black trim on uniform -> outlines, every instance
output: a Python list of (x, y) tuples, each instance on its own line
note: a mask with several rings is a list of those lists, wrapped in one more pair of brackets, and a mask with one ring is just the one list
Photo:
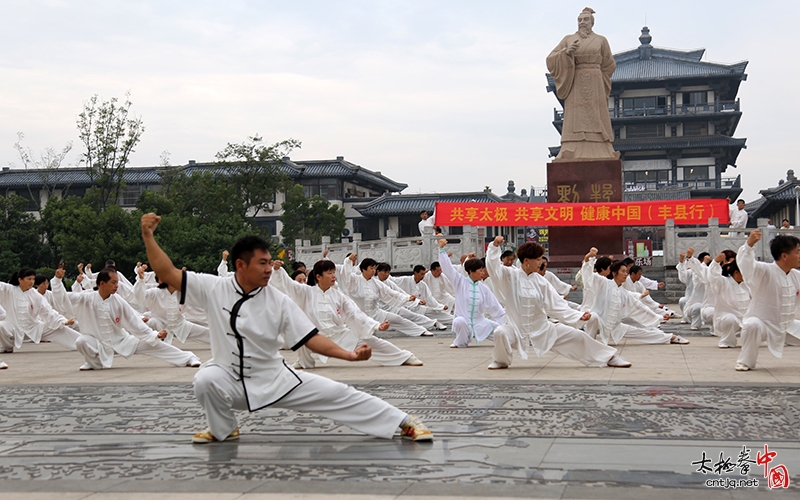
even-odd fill
[(291, 348), (292, 351), (296, 351), (301, 347), (307, 343), (311, 338), (319, 333), (317, 328), (315, 328), (295, 345)]
[(180, 293), (181, 291), (180, 305), (185, 305), (186, 296), (187, 282), (187, 272), (186, 270), (182, 270), (182, 277), (181, 288)]

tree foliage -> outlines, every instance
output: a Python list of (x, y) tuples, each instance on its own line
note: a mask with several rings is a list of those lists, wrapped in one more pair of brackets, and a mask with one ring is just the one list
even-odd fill
[(321, 244), (322, 236), (330, 236), (334, 242), (339, 238), (346, 225), (345, 208), (332, 204), (324, 198), (318, 195), (308, 198), (303, 195), (302, 186), (295, 185), (286, 191), (286, 201), (282, 203), (283, 213), (280, 218), (283, 225), (282, 236), (285, 245), (294, 248), (295, 239), (310, 240), (312, 245)]
[(134, 117), (131, 112), (130, 93), (126, 93), (124, 101), (121, 105), (116, 97), (100, 103), (97, 95), (91, 97), (78, 117), (77, 124), (80, 139), (86, 150), (79, 156), (92, 182), (100, 190), (97, 199), (98, 207), (101, 211), (118, 200), (124, 185), (124, 173), (129, 161), (129, 157), (140, 140), (145, 128), (141, 118)]
[[(45, 190), (46, 199), (51, 198), (57, 186), (62, 189), (67, 189), (70, 185), (64, 185), (61, 181), (61, 176), (59, 170), (67, 155), (73, 148), (72, 142), (68, 142), (60, 151), (52, 147), (47, 148), (37, 157), (30, 148), (21, 145), (25, 135), (21, 132), (17, 132), (18, 139), (14, 146), (25, 170), (36, 174), (40, 181), (41, 186), (40, 190)], [(40, 195), (35, 197), (29, 186), (29, 193), (32, 200), (41, 199)]]

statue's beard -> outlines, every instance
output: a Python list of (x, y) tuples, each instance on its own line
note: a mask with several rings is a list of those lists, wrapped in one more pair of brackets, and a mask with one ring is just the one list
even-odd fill
[(584, 39), (589, 37), (592, 33), (592, 31), (591, 27), (579, 27), (578, 32), (579, 36)]

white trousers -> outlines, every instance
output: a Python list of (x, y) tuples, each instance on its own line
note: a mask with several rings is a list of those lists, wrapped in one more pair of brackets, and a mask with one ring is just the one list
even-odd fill
[(712, 327), (712, 331), (711, 334), (716, 335), (713, 330), (713, 321), (715, 309), (714, 307), (703, 307), (701, 310), (701, 318), (702, 324), (707, 325)]
[[(634, 325), (622, 323), (615, 328), (621, 328), (626, 331), (621, 338), (633, 340), (648, 344), (665, 344), (671, 341), (672, 335), (657, 328), (646, 328), (639, 325)], [(598, 316), (593, 316), (584, 326), (587, 334), (594, 339), (600, 334), (600, 322)], [(609, 342), (613, 342), (616, 330), (608, 332), (608, 338)]]
[[(559, 324), (555, 326), (557, 333), (557, 339), (550, 350), (569, 359), (576, 360), (587, 366), (596, 367), (606, 366), (609, 360), (616, 354), (617, 350), (593, 339), (586, 333), (564, 324)], [(512, 326), (505, 324), (494, 330), (494, 340), (493, 361), (507, 365), (511, 364), (514, 350), (518, 347), (518, 340)]]
[(733, 314), (729, 313), (725, 313), (717, 316), (714, 319), (714, 334), (720, 337), (718, 344), (719, 347), (735, 347), (737, 344), (736, 336), (741, 332), (742, 328), (740, 319)]
[[(435, 322), (431, 319), (421, 315), (412, 312), (406, 309), (400, 308), (397, 314), (379, 309), (375, 311), (371, 317), (377, 321), (381, 322), (385, 321), (389, 321), (390, 325), (390, 329), (395, 330), (410, 336), (420, 336), (426, 332), (426, 328), (433, 327)], [(412, 315), (422, 319), (426, 322), (430, 322), (430, 326), (424, 327), (406, 317)]]
[(58, 344), (69, 350), (74, 351), (77, 349), (76, 344), (77, 339), (80, 337), (80, 334), (74, 330), (66, 326), (62, 326), (56, 329), (47, 329), (43, 331), (41, 339), (42, 341), (47, 340)]
[[(303, 383), (271, 406), (273, 407), (308, 412), (340, 422), (360, 432), (389, 440), (406, 417), (406, 413), (380, 399), (341, 383), (310, 373), (301, 371), (296, 373)], [(219, 366), (209, 365), (200, 369), (194, 377), (194, 389), (196, 398), (203, 408), (212, 434), (219, 440), (223, 440), (237, 427), (238, 423), (233, 410), (247, 410), (247, 405), (242, 384), (228, 371)]]
[[(372, 355), (370, 359), (383, 366), (400, 366), (413, 355), (410, 351), (401, 349), (389, 341), (373, 336), (367, 339), (359, 340), (358, 344), (367, 344), (372, 350)], [(298, 360), (305, 369), (314, 368), (316, 361), (312, 355), (312, 351), (304, 345), (298, 351)]]
[(692, 328), (700, 328), (702, 325), (702, 313), (701, 315), (702, 303), (696, 303), (687, 307), (684, 311), (684, 319), (690, 322)]
[[(418, 325), (427, 330), (433, 328), (435, 323), (435, 320), (424, 315), (413, 311), (407, 308), (403, 307), (390, 312)], [(393, 326), (389, 329), (394, 329)]]
[(686, 311), (685, 307), (688, 299), (686, 296), (680, 298), (678, 303), (680, 308), (682, 317), (686, 318)]
[(15, 338), (12, 325), (7, 321), (0, 321), (0, 347), (4, 350), (13, 350), (15, 342)]
[(767, 327), (759, 318), (749, 317), (743, 320), (741, 331), (741, 339), (742, 349), (737, 361), (746, 365), (751, 369), (755, 369), (760, 343), (767, 341)]
[[(191, 351), (184, 351), (176, 347), (160, 341), (156, 346), (151, 346), (140, 340), (134, 354), (142, 354), (156, 357), (176, 366), (185, 366), (194, 355)], [(103, 368), (99, 355), (99, 343), (97, 339), (90, 335), (80, 335), (76, 343), (77, 349), (84, 357), (88, 365), (93, 369), (98, 370)]]
[(425, 315), (429, 318), (439, 322), (445, 325), (451, 325), (453, 321), (453, 315), (447, 310), (435, 310), (426, 307)]
[(459, 316), (460, 317), (455, 317), (452, 323), (452, 328), (455, 338), (453, 345), (459, 348), (466, 348), (470, 341), (471, 334), (468, 322), (466, 318)]

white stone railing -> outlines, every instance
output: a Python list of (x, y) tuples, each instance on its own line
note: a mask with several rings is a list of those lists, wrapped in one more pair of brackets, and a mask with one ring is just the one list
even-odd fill
[[(667, 220), (664, 243), (664, 265), (673, 266), (679, 262), (679, 254), (686, 251), (690, 247), (695, 248), (695, 255), (701, 252), (708, 252), (713, 257), (722, 251), (728, 249), (736, 251), (745, 243), (752, 228), (737, 231), (726, 227), (720, 227), (717, 218), (709, 218), (708, 226), (684, 227), (675, 226), (674, 220)], [(800, 238), (800, 229), (789, 229), (767, 228), (768, 219), (758, 219), (757, 226), (762, 232), (763, 238), (755, 245), (756, 258), (761, 261), (773, 262), (769, 247), (770, 240), (778, 234), (788, 234)]]
[[(328, 258), (336, 263), (342, 263), (349, 253), (357, 253), (359, 261), (368, 257), (380, 262), (388, 262), (395, 272), (411, 272), (415, 265), (421, 264), (428, 268), (432, 262), (439, 260), (439, 250), (436, 237), (431, 227), (426, 227), (424, 236), (398, 239), (394, 231), (389, 230), (385, 239), (371, 241), (361, 241), (361, 233), (353, 233), (353, 242), (332, 244), (329, 237), (323, 237), (322, 245), (311, 245), (309, 240), (296, 240), (294, 260), (303, 262), (309, 267), (322, 258), (324, 250), (329, 250)], [(460, 255), (474, 252), (479, 258), (484, 256), (484, 229), (465, 226), (463, 235), (449, 235), (444, 237), (449, 241), (446, 250), (452, 253), (451, 258), (452, 263), (459, 263)]]

